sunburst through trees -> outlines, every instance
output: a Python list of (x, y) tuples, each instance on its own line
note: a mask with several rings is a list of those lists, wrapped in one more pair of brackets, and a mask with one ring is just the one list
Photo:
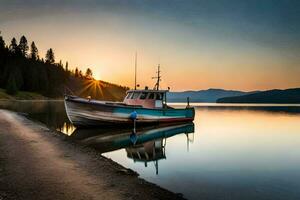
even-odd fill
[(87, 79), (85, 82), (84, 86), (80, 92), (79, 93), (80, 95), (85, 94), (89, 94), (92, 98), (99, 97), (103, 97), (103, 90), (104, 86), (100, 81), (93, 79)]

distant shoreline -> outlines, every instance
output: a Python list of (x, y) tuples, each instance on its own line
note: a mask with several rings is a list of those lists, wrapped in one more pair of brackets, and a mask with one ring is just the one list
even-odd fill
[[(208, 102), (190, 102), (191, 107), (192, 106), (209, 107), (300, 107), (300, 103), (228, 103)], [(1, 103), (2, 102), (9, 101), (25, 101), (23, 102), (30, 101), (32, 102), (37, 101), (64, 101), (64, 99), (62, 98), (55, 98), (35, 99), (16, 99), (0, 98)], [(168, 105), (179, 106), (185, 106), (188, 104), (185, 102), (168, 102)]]
[(262, 91), (255, 91), (249, 92), (230, 90), (218, 89), (213, 89), (213, 88), (206, 90), (193, 91), (175, 92), (170, 92), (167, 96), (167, 100), (170, 102), (179, 102), (186, 103), (188, 97), (190, 103), (206, 103), (204, 102), (213, 103), (243, 103), (247, 104), (250, 103), (259, 104), (257, 103), (266, 104), (300, 104), (300, 88), (293, 88), (281, 90), (282, 89), (277, 89)]
[[(193, 106), (198, 106), (215, 107), (270, 107), (274, 106), (283, 107), (287, 107), (291, 106), (292, 107), (296, 106), (296, 107), (300, 106), (300, 103), (293, 103), (289, 104), (285, 103), (248, 103), (222, 103), (200, 102), (191, 102), (190, 105)], [(170, 102), (167, 104), (172, 105), (178, 105), (183, 106), (187, 105), (187, 103), (181, 102)]]

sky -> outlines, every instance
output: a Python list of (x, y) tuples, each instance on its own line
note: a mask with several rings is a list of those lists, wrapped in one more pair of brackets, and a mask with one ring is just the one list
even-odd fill
[(280, 89), (296, 87), (300, 87), (300, 1), (294, 0), (125, 0), (0, 0), (0, 31), (8, 44), (13, 36), (18, 39), (24, 34), (30, 42), (34, 40), (43, 58), (48, 48), (53, 48), (56, 60), (68, 61), (71, 68), (78, 67), (84, 71), (89, 67), (93, 70), (94, 78), (132, 87), (134, 83), (134, 56), (136, 51), (138, 66), (137, 80), (141, 87), (147, 86), (153, 87), (156, 68), (160, 63), (162, 74), (162, 88), (170, 87), (172, 91), (195, 90), (214, 88), (219, 88), (249, 91), (254, 90)]

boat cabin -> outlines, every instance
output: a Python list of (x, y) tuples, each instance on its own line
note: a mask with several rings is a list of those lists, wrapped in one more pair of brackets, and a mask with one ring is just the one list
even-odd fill
[(127, 91), (127, 94), (123, 101), (123, 103), (127, 104), (128, 105), (134, 105), (141, 106), (145, 108), (163, 108), (167, 106), (166, 103), (166, 92), (168, 92), (168, 90), (150, 90), (147, 89), (143, 90), (131, 90)]

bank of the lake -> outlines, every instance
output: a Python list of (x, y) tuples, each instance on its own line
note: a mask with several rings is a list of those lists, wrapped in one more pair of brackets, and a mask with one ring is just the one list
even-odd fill
[(64, 141), (64, 137), (37, 123), (33, 122), (22, 116), (13, 112), (0, 109), (0, 199), (88, 199), (184, 199), (179, 195), (175, 194), (139, 178), (137, 174), (102, 156), (92, 149), (76, 144)]
[(5, 92), (5, 90), (0, 88), (0, 100), (45, 100), (50, 99), (40, 94), (32, 92), (22, 91), (17, 92), (15, 95), (10, 95)]

